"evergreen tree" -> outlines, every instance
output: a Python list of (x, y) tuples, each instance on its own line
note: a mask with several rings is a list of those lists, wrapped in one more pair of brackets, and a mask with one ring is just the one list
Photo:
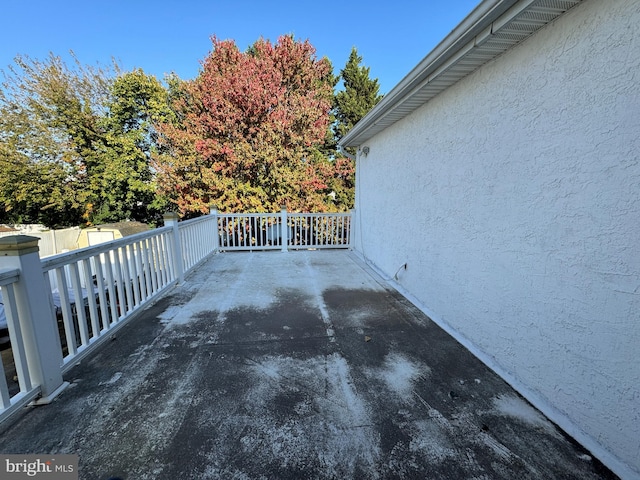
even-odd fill
[(357, 49), (353, 47), (345, 67), (341, 70), (340, 75), (343, 81), (344, 89), (335, 95), (334, 104), (334, 109), (336, 120), (334, 124), (334, 132), (337, 142), (384, 97), (379, 94), (378, 79), (370, 79), (370, 68), (361, 66), (362, 57), (358, 55)]

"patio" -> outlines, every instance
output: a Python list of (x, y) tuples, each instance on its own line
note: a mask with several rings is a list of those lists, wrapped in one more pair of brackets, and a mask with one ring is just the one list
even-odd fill
[(78, 453), (81, 479), (230, 479), (372, 478), (471, 479), (609, 479), (618, 478), (558, 429), (511, 388), (348, 251), (320, 251), (224, 253), (212, 257), (116, 333), (115, 337), (64, 375), (71, 384), (51, 405), (27, 408), (0, 427), (0, 453)]

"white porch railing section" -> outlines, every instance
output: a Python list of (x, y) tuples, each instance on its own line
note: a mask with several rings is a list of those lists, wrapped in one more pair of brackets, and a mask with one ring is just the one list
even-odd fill
[(63, 356), (63, 373), (75, 363), (83, 352), (119, 324), (174, 283), (177, 278), (173, 261), (171, 227), (165, 227), (121, 239), (47, 258), (42, 260), (42, 269), (51, 294), (49, 299), (60, 335), (61, 349)]
[[(223, 251), (254, 250), (281, 250), (283, 245), (281, 227), (281, 215), (270, 213), (253, 213), (251, 214), (218, 214), (219, 244), (219, 249)], [(284, 245), (286, 246), (286, 239)]]
[(350, 248), (351, 213), (335, 213), (331, 214), (317, 213), (304, 213), (302, 214), (293, 214), (289, 215), (287, 224), (288, 228), (291, 233), (288, 237), (289, 248), (296, 249), (301, 249), (314, 248), (318, 249), (335, 248)]
[(215, 216), (215, 211), (212, 215), (204, 216), (184, 221), (178, 223), (184, 270), (188, 271), (194, 268), (210, 255), (217, 251), (217, 224)]
[(351, 241), (351, 213), (288, 213), (284, 209), (279, 213), (225, 214), (218, 214), (219, 240), (219, 251), (237, 251), (306, 249), (349, 248)]
[(1, 366), (4, 374), (0, 376), (0, 423), (28, 402), (47, 403), (67, 386), (62, 376), (143, 308), (173, 286), (182, 283), (186, 274), (217, 251), (349, 248), (351, 236), (351, 214), (288, 213), (283, 209), (280, 213), (219, 214), (213, 209), (209, 215), (181, 222), (176, 214), (164, 215), (165, 226), (143, 233), (42, 259), (38, 255), (38, 238), (21, 235), (0, 238), (0, 340), (8, 335), (9, 343), (0, 341)]

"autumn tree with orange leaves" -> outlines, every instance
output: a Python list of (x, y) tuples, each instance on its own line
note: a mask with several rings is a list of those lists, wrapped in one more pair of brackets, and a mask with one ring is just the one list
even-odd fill
[(214, 37), (212, 51), (204, 61), (200, 74), (193, 81), (182, 81), (176, 78), (168, 83), (176, 118), (158, 126), (159, 149), (154, 161), (158, 185), (184, 216), (194, 216), (207, 211), (212, 203), (222, 212), (253, 212), (276, 211), (284, 204), (290, 211), (328, 211), (343, 210), (350, 207), (354, 168), (350, 159), (329, 158), (321, 152), (329, 127), (331, 105), (336, 78), (332, 75), (332, 66), (327, 59), (316, 59), (315, 50), (309, 42), (296, 41), (290, 36), (281, 36), (275, 44), (260, 39), (245, 52), (240, 52), (233, 41), (221, 41)]

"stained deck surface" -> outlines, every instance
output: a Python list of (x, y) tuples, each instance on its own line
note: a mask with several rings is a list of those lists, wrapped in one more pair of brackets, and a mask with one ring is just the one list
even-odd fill
[(242, 479), (605, 479), (617, 478), (567, 437), (491, 371), (347, 251), (309, 251), (220, 254), (207, 261), (179, 286), (120, 331), (116, 337), (66, 376), (71, 385), (53, 404), (28, 409), (0, 428), (0, 453), (78, 453), (81, 479)]

